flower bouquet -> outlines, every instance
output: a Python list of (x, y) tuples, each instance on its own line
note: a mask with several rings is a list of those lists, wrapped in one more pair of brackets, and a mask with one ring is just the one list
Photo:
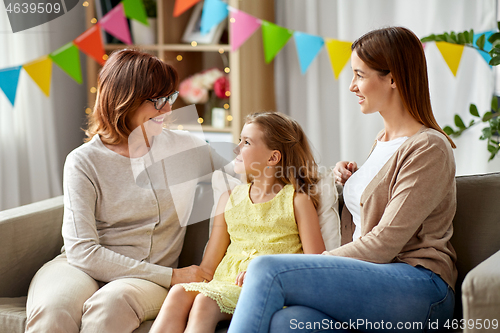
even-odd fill
[(226, 74), (221, 70), (217, 68), (212, 68), (193, 75), (185, 79), (180, 83), (179, 90), (179, 95), (186, 104), (206, 104), (204, 115), (199, 115), (203, 118), (209, 118), (212, 108), (220, 106), (221, 102), (229, 97), (230, 93), (229, 80)]

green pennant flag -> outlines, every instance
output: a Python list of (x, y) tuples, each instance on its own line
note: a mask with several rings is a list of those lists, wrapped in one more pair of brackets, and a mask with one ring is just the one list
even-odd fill
[(124, 0), (122, 1), (124, 9), (125, 15), (125, 16), (130, 19), (134, 19), (144, 24), (144, 25), (149, 26), (149, 24), (147, 20), (147, 16), (145, 8), (143, 2), (140, 0)]
[(278, 53), (286, 44), (295, 31), (293, 31), (263, 20), (262, 23), (262, 29), (263, 43), (266, 63), (270, 63), (275, 57)]
[(82, 78), (80, 60), (79, 49), (71, 42), (53, 52), (48, 55), (52, 60), (54, 62), (72, 78), (78, 83), (81, 84), (82, 82)]

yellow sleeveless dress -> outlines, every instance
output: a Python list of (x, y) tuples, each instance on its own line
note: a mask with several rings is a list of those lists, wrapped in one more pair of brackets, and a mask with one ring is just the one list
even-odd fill
[(251, 184), (243, 184), (234, 188), (226, 205), (224, 214), (230, 239), (230, 244), (227, 249), (226, 253), (216, 270), (212, 281), (208, 282), (180, 284), (188, 291), (196, 291), (216, 301), (222, 312), (233, 314), (241, 289), (235, 282), (237, 276), (241, 271), (246, 271), (249, 263), (253, 258), (262, 255), (270, 254), (303, 253), (293, 207), (294, 189), (292, 185), (285, 185), (272, 200), (264, 203), (252, 203), (249, 196)]

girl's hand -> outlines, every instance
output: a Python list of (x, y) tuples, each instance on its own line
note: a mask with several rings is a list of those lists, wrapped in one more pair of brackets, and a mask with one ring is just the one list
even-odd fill
[(335, 179), (336, 183), (343, 185), (344, 185), (347, 180), (351, 177), (353, 173), (357, 171), (358, 169), (356, 162), (344, 161), (339, 161), (335, 166), (334, 170)]
[(242, 287), (245, 277), (246, 273), (246, 272), (247, 271), (243, 271), (239, 273), (236, 278), (235, 284), (241, 287)]

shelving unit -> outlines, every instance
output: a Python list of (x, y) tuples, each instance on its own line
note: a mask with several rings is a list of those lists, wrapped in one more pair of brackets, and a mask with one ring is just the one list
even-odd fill
[[(176, 18), (172, 16), (175, 0), (157, 0), (157, 43), (152, 45), (131, 45), (147, 52), (154, 54), (164, 61), (172, 65), (178, 72), (180, 81), (189, 76), (209, 68), (217, 67), (223, 70), (227, 66), (230, 70), (228, 74), (230, 82), (231, 92), (229, 99), (229, 111), (232, 118), (227, 128), (214, 128), (208, 124), (202, 123), (203, 132), (222, 132), (231, 133), (233, 142), (238, 142), (239, 135), (246, 115), (258, 111), (275, 111), (274, 82), (274, 64), (265, 64), (262, 46), (262, 38), (260, 32), (256, 32), (239, 50), (232, 52), (228, 40), (229, 31), (223, 35), (221, 44), (199, 44), (194, 46), (180, 42), (192, 13), (192, 8)], [(257, 17), (270, 21), (274, 21), (274, 2), (266, 0), (227, 0), (230, 6), (244, 11)], [(97, 84), (97, 76), (100, 66), (91, 58), (87, 57), (88, 113), (92, 109), (95, 102), (95, 88)], [(90, 0), (86, 11), (87, 29), (92, 25), (91, 21), (95, 16), (95, 0)], [(106, 53), (131, 46), (123, 44), (104, 44)], [(180, 98), (174, 105), (174, 109), (186, 106)], [(198, 113), (203, 116), (205, 105), (197, 105)], [(224, 64), (223, 57), (227, 57), (228, 64)], [(184, 129), (191, 129), (187, 125)]]

